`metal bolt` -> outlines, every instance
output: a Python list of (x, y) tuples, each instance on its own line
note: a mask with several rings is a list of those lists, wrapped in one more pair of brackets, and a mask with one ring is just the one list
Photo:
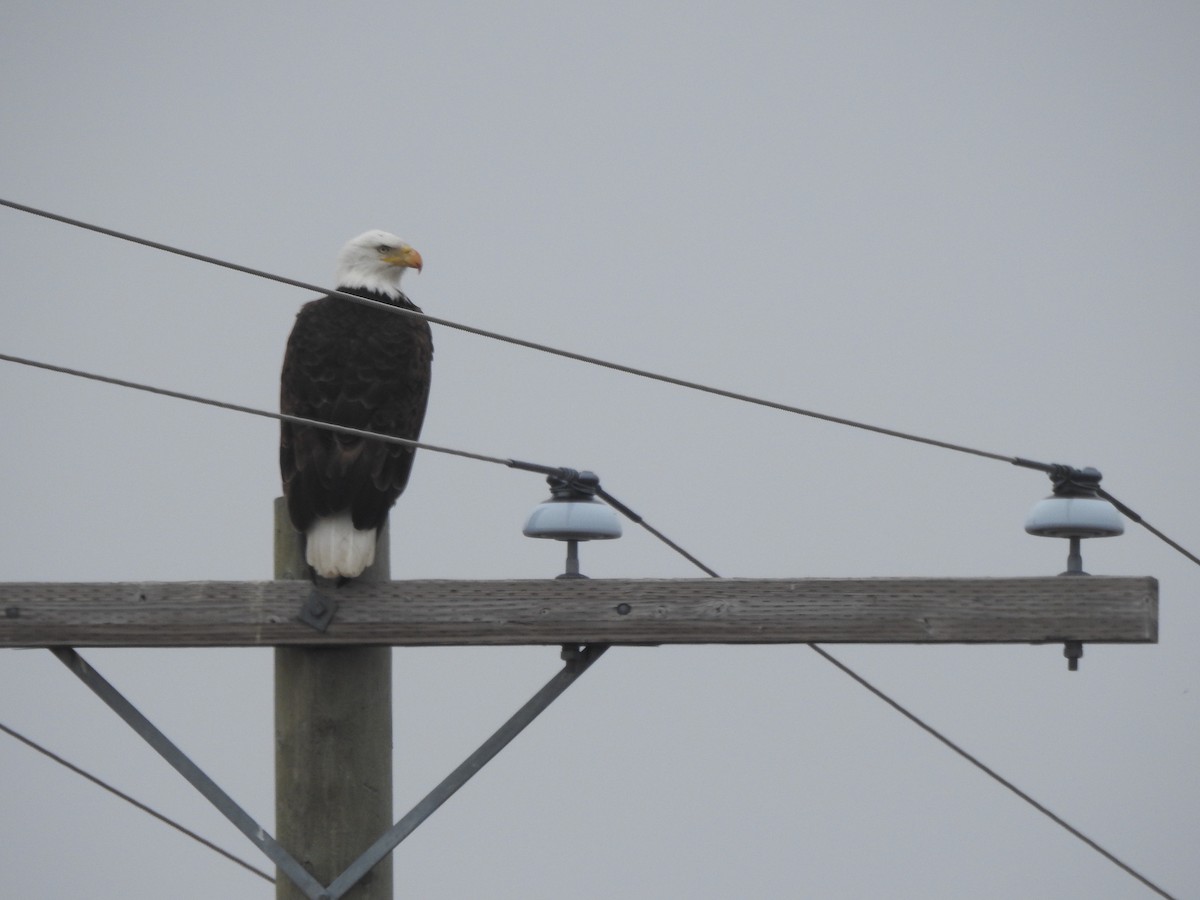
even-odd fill
[(582, 646), (573, 644), (562, 645), (560, 656), (562, 660), (569, 663), (573, 663), (578, 661), (582, 653)]
[(1083, 642), (1073, 641), (1064, 642), (1063, 656), (1068, 660), (1068, 667), (1069, 671), (1077, 671), (1079, 662), (1083, 655)]

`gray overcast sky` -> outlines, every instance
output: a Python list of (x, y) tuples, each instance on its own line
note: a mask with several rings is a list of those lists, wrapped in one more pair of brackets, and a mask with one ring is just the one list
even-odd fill
[[(325, 285), (342, 242), (368, 227), (400, 232), (423, 253), (427, 269), (404, 286), (429, 313), (805, 407), (994, 451), (1103, 469), (1108, 489), (1195, 551), (1200, 207), (1199, 7), (1192, 3), (309, 4), (8, 2), (0, 31), (4, 197)], [(396, 852), (398, 893), (415, 898), (807, 897), (1144, 898), (1147, 889), (965, 764), (803, 647), (617, 649)], [(1024, 535), (1024, 514), (1050, 487), (1039, 473), (654, 384), (439, 328), (426, 440), (485, 453), (597, 470), (611, 491), (722, 574), (753, 577), (1010, 576), (1061, 572), (1066, 545)], [(834, 653), (1173, 894), (1194, 897), (1200, 885), (1200, 596), (1200, 570), (1134, 525), (1123, 538), (1084, 545), (1088, 571), (1161, 579), (1160, 644), (1089, 647), (1080, 672), (1068, 674), (1059, 647), (834, 647)], [(0, 366), (0, 581), (268, 579), (277, 431), (270, 422), (7, 365)], [(306, 293), (0, 209), (0, 350), (272, 409), (284, 340)], [(0, 868), (9, 897), (270, 898), (270, 886), (0, 735)], [(263, 824), (273, 823), (270, 651), (108, 651), (84, 654)], [(547, 578), (561, 570), (562, 547), (521, 537), (520, 523), (545, 492), (540, 477), (424, 453), (392, 521), (394, 577)], [(559, 667), (551, 648), (396, 650), (396, 810), (406, 811)], [(0, 652), (0, 720), (249, 858), (254, 849), (45, 651)], [(598, 577), (690, 577), (698, 573), (637, 529), (618, 541), (583, 548), (583, 571)]]

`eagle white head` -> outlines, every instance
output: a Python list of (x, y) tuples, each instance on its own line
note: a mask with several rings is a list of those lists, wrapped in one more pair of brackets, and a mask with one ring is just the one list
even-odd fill
[(395, 235), (381, 230), (370, 230), (356, 237), (347, 243), (339, 255), (337, 275), (337, 287), (362, 288), (379, 293), (393, 299), (400, 295), (399, 283), (402, 276), (408, 268), (422, 269), (422, 258), (416, 250)]

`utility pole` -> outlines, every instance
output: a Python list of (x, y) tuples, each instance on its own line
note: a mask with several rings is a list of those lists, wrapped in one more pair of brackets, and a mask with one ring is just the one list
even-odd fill
[[(996, 579), (545, 579), (504, 581), (390, 580), (386, 526), (379, 539), (376, 562), (363, 576), (340, 588), (310, 582), (302, 547), (280, 499), (275, 504), (275, 580), (260, 582), (0, 583), (0, 647), (47, 647), (278, 867), (276, 900), (393, 900), (392, 851), (567, 687), (610, 645), (860, 643), (1064, 643), (1069, 660), (1076, 662), (1084, 643), (1156, 643), (1158, 639), (1158, 583), (1152, 577), (1044, 577)], [(275, 646), (276, 834), (252, 818), (75, 651), (76, 647), (204, 647)], [(555, 645), (564, 647), (565, 668), (407, 814), (392, 822), (391, 648), (395, 646), (476, 646)]]
[[(278, 646), (275, 650), (275, 706), (276, 840), (322, 884), (329, 884), (393, 824), (391, 650), (389, 646), (313, 646)], [(296, 533), (289, 519), (283, 497), (275, 501), (275, 579), (308, 579), (302, 536)], [(393, 864), (389, 854), (345, 895), (346, 900), (393, 900)], [(379, 535), (375, 562), (355, 582), (374, 583), (390, 581), (388, 534), (386, 524)], [(305, 894), (280, 871), (276, 887), (276, 900), (305, 900)], [(324, 592), (348, 604), (353, 603), (353, 586)]]

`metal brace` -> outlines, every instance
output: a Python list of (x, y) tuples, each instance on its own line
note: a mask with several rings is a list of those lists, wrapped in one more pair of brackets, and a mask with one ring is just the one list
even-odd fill
[[(273, 862), (281, 873), (287, 876), (309, 900), (339, 900), (374, 867), (505, 747), (561, 694), (608, 649), (608, 645), (565, 645), (566, 665), (472, 754), (327, 886), (321, 884), (285, 849), (223, 791), (178, 748), (71, 648), (49, 648), (56, 656)], [(306, 605), (315, 597), (319, 601), (327, 601), (315, 590)], [(336, 609), (336, 602), (329, 605), (329, 619)]]

